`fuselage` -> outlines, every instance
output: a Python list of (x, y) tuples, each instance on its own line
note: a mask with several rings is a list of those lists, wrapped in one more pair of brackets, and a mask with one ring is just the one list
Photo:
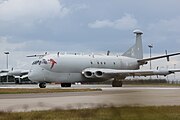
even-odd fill
[(87, 68), (105, 68), (109, 69), (126, 70), (134, 70), (139, 69), (139, 65), (137, 61), (137, 59), (123, 56), (117, 56), (97, 55), (88, 55), (66, 54), (62, 55), (57, 54), (53, 54), (51, 55), (47, 55), (42, 58), (38, 60), (33, 62), (32, 65), (31, 69), (28, 75), (29, 79), (35, 82), (51, 82), (66, 83), (85, 82), (98, 82), (107, 80), (110, 78), (96, 79), (89, 79), (85, 77), (82, 73), (83, 70)]

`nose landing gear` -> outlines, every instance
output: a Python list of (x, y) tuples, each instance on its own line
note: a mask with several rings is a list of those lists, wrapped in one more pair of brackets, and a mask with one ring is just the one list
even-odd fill
[(39, 82), (39, 87), (42, 88), (46, 88), (46, 83), (44, 82), (40, 83)]

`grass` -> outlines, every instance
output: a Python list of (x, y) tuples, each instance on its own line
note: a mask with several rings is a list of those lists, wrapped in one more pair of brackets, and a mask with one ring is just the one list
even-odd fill
[(43, 111), (23, 112), (16, 112), (12, 113), (8, 112), (0, 112), (0, 120), (180, 120), (180, 106), (165, 106), (155, 107), (151, 106), (153, 107), (115, 107), (103, 108), (91, 109), (71, 110), (55, 110)]
[(143, 84), (137, 83), (132, 84), (134, 83), (130, 84), (129, 82), (128, 84), (124, 83), (126, 84), (122, 84), (125, 85), (138, 86), (147, 86), (152, 87), (150, 86), (157, 87), (179, 87), (180, 85), (180, 84), (175, 84), (161, 83), (141, 83)]
[(95, 91), (101, 91), (101, 89), (59, 89), (61, 88), (56, 89), (52, 89), (44, 88), (46, 89), (36, 88), (0, 88), (0, 94), (20, 94), (35, 93), (51, 93), (66, 92), (80, 92)]

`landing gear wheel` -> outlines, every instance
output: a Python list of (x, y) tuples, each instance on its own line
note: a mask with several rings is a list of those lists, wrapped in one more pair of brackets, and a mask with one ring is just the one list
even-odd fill
[(39, 87), (42, 88), (46, 88), (46, 83), (39, 83)]
[(61, 87), (71, 87), (71, 83), (61, 83)]
[(112, 87), (122, 87), (122, 81), (120, 81), (114, 80), (112, 83)]

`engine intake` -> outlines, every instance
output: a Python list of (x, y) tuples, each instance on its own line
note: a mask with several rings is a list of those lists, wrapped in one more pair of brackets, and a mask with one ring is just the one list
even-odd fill
[(95, 74), (95, 76), (99, 78), (102, 77), (103, 77), (103, 72), (101, 71), (96, 71)]
[(88, 78), (93, 78), (94, 73), (93, 73), (90, 71), (85, 71), (84, 74), (85, 77)]

